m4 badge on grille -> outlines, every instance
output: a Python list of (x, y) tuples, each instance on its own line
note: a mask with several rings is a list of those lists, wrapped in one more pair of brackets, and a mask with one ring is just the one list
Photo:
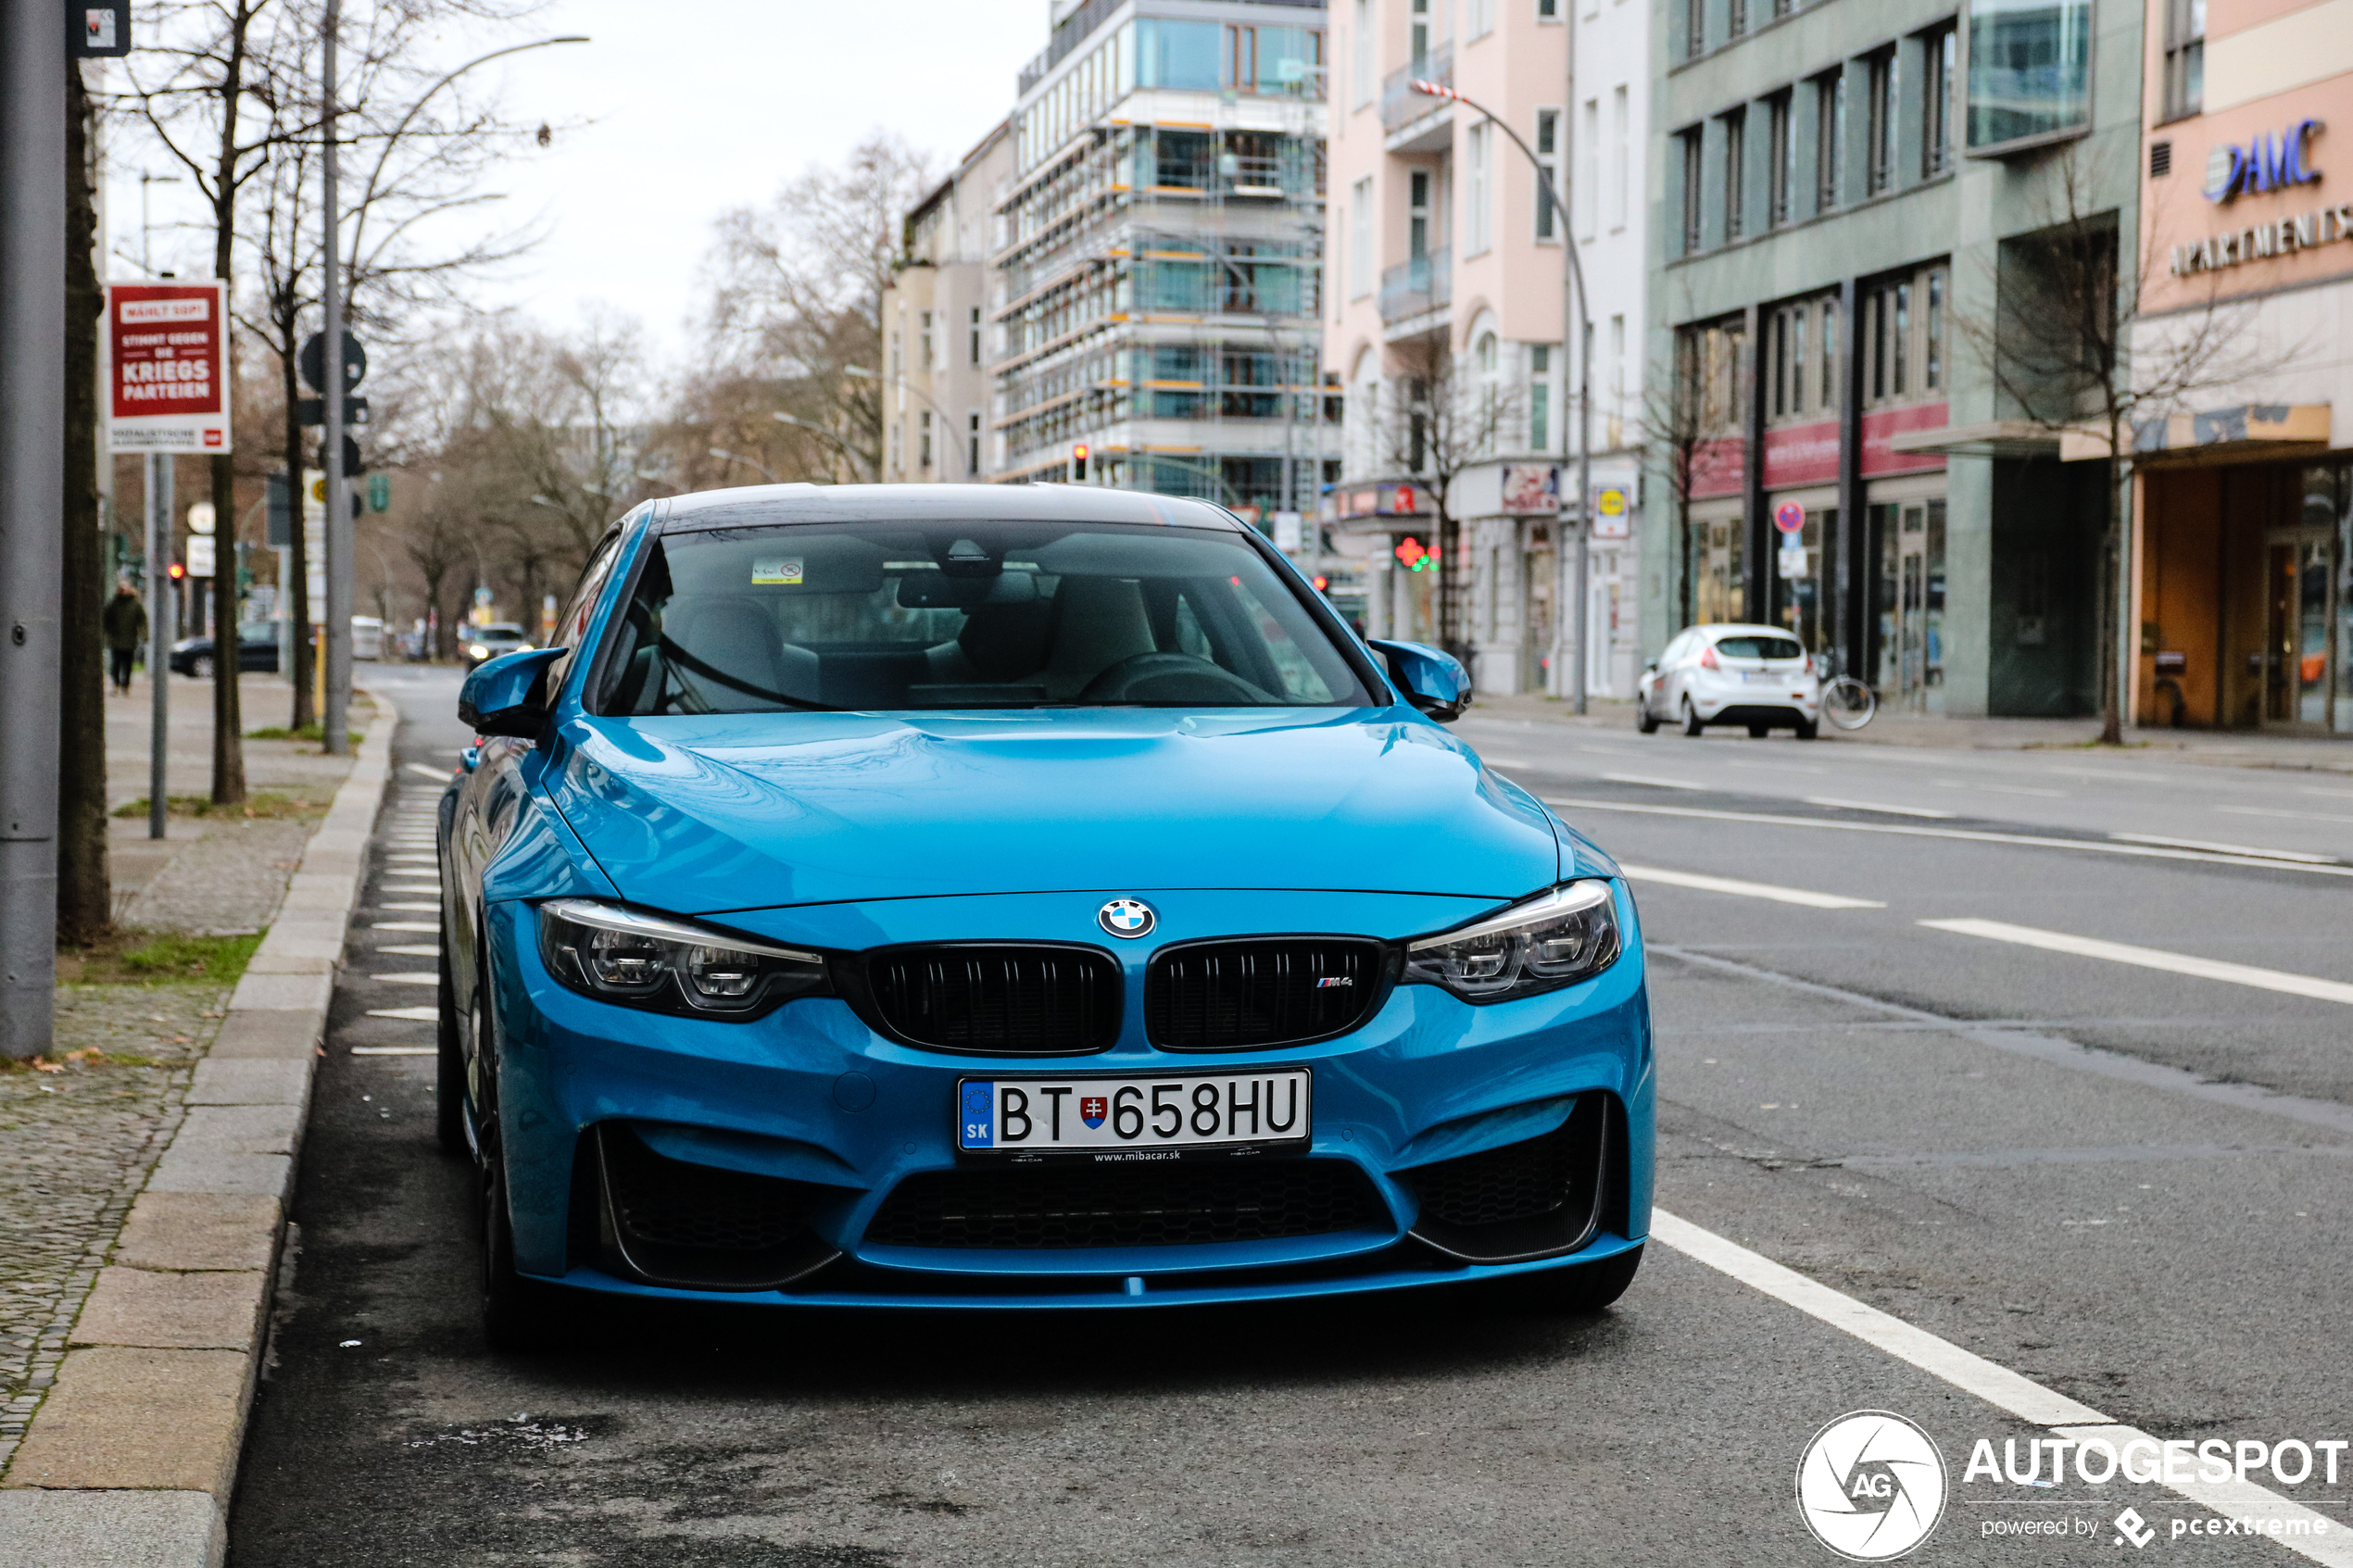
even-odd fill
[(1315, 986), (1316, 989), (1353, 986), (1353, 976), (1324, 976), (1317, 979)]

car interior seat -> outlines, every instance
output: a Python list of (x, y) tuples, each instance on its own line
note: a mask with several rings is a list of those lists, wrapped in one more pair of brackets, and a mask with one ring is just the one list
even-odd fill
[(679, 696), (665, 705), (673, 711), (772, 711), (819, 701), (819, 657), (809, 649), (784, 643), (773, 615), (761, 602), (742, 596), (695, 600), (666, 618), (663, 630), (668, 684)]

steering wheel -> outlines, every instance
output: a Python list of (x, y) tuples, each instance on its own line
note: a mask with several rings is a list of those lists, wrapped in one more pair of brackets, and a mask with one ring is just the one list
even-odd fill
[(1180, 652), (1154, 651), (1131, 656), (1101, 671), (1083, 690), (1080, 700), (1197, 703), (1205, 706), (1263, 706), (1276, 700), (1269, 694), (1206, 659)]

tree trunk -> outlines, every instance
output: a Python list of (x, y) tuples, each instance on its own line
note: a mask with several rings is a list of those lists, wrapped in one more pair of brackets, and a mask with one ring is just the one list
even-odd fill
[[(233, 458), (225, 451), (210, 458), (210, 499), (215, 518), (215, 574), (212, 580), (214, 669), (211, 802), (217, 805), (243, 804), (246, 797), (239, 683), (242, 659), (237, 620), (235, 543), (236, 518)], [(215, 237), (214, 277), (232, 281), (237, 199), (237, 136), (251, 7), (240, 3), (233, 12), (231, 45), (220, 86), (222, 118), (213, 190)], [(235, 356), (224, 353), (224, 406), (234, 398)]]
[(107, 834), (102, 614), (107, 591), (96, 476), (98, 332), (105, 304), (94, 259), (95, 209), (87, 144), (90, 112), (78, 62), (68, 61), (66, 332), (63, 398), (64, 427), (63, 578), (61, 588), (61, 709), (57, 866), (57, 936), (62, 943), (88, 944), (112, 925)]
[(2102, 578), (2101, 652), (2098, 663), (2102, 687), (2100, 744), (2121, 746), (2122, 684), (2126, 672), (2120, 656), (2122, 621), (2126, 607), (2120, 574), (2122, 565), (2120, 497), (2119, 494), (2120, 420), (2112, 409), (2108, 425), (2108, 449), (2104, 467), (2105, 484), (2103, 545), (2100, 566)]

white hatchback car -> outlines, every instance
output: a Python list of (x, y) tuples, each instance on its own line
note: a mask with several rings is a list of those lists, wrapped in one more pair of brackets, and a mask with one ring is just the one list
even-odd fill
[(1706, 725), (1743, 725), (1758, 739), (1775, 728), (1793, 729), (1799, 740), (1813, 740), (1818, 734), (1821, 676), (1803, 646), (1783, 629), (1764, 625), (1727, 623), (1690, 627), (1674, 638), (1639, 679), (1636, 696), (1638, 725), (1643, 734), (1653, 733), (1664, 722), (1679, 722), (1687, 735), (1699, 735)]

